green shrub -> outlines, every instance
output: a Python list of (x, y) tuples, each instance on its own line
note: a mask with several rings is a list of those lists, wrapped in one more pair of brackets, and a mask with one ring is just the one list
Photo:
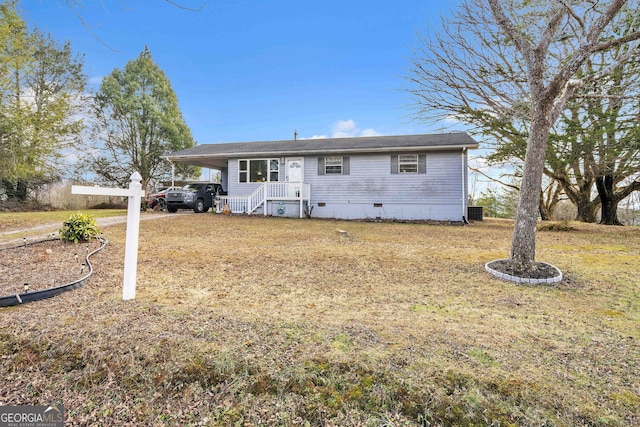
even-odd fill
[(87, 214), (78, 213), (76, 214), (71, 214), (68, 219), (64, 222), (62, 227), (59, 231), (60, 237), (63, 241), (77, 243), (81, 241), (88, 241), (96, 238), (100, 233), (100, 231), (96, 221), (91, 215)]

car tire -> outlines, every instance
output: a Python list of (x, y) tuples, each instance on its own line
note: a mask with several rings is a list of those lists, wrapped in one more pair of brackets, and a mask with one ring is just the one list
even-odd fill
[(157, 200), (157, 204), (158, 204), (160, 212), (161, 211), (163, 211), (167, 209), (166, 204), (166, 200), (162, 198), (161, 198)]
[(178, 210), (178, 208), (174, 207), (167, 207), (168, 212), (172, 213), (176, 213)]
[(205, 212), (205, 207), (204, 200), (202, 199), (197, 199), (194, 206), (194, 212), (197, 213), (201, 213)]

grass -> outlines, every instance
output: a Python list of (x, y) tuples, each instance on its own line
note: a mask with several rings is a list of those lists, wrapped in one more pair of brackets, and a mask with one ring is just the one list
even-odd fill
[[(6, 213), (4, 212), (0, 213), (0, 233), (18, 229), (24, 229), (44, 224), (53, 224), (61, 226), (64, 221), (72, 214), (79, 212), (75, 210), (73, 211), (26, 212)], [(126, 210), (119, 210), (115, 209), (107, 210), (96, 209), (94, 210), (82, 210), (83, 213), (89, 214), (96, 218), (126, 215)]]
[(468, 425), (623, 426), (640, 424), (640, 393), (637, 373), (640, 368), (640, 229), (571, 223), (572, 231), (539, 231), (537, 259), (558, 265), (567, 278), (557, 286), (522, 286), (497, 280), (483, 271), (484, 263), (508, 255), (513, 222), (493, 219), (463, 227), (428, 225), (218, 216), (207, 214), (178, 216), (141, 223), (136, 301), (121, 302), (124, 224), (103, 228), (111, 246), (94, 257), (96, 274), (85, 288), (45, 301), (0, 311), (0, 405), (63, 403), (69, 414), (69, 425), (291, 425), (334, 426)]

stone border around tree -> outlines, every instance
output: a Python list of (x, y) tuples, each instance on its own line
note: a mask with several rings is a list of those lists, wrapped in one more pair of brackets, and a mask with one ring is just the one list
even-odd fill
[(561, 271), (555, 266), (551, 264), (543, 262), (537, 261), (548, 266), (554, 269), (558, 273), (554, 277), (546, 278), (528, 278), (515, 276), (505, 273), (496, 270), (490, 267), (491, 264), (498, 261), (503, 261), (508, 259), (499, 259), (497, 260), (491, 261), (485, 264), (485, 270), (489, 273), (501, 279), (517, 283), (532, 284), (547, 284), (556, 283), (562, 281), (563, 275)]

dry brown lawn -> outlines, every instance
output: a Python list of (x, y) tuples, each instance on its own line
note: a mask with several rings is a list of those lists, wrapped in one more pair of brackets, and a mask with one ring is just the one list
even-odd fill
[(68, 425), (465, 425), (628, 426), (640, 424), (640, 229), (571, 223), (576, 231), (538, 233), (538, 260), (554, 263), (565, 273), (565, 280), (554, 286), (523, 286), (497, 280), (482, 270), (485, 262), (508, 256), (513, 222), (492, 220), (461, 226), (309, 220), (193, 214), (141, 222), (137, 300), (121, 301), (125, 224), (103, 228), (110, 245), (92, 258), (97, 273), (85, 287), (50, 300), (0, 310), (0, 405), (63, 404), (68, 412)]
[[(56, 232), (68, 218), (71, 213), (77, 213), (74, 211), (43, 211), (41, 212), (0, 212), (0, 244), (9, 238), (26, 237), (32, 238), (40, 233), (49, 232)], [(83, 210), (82, 212), (92, 215), (95, 219), (126, 215), (126, 210), (114, 210)]]

